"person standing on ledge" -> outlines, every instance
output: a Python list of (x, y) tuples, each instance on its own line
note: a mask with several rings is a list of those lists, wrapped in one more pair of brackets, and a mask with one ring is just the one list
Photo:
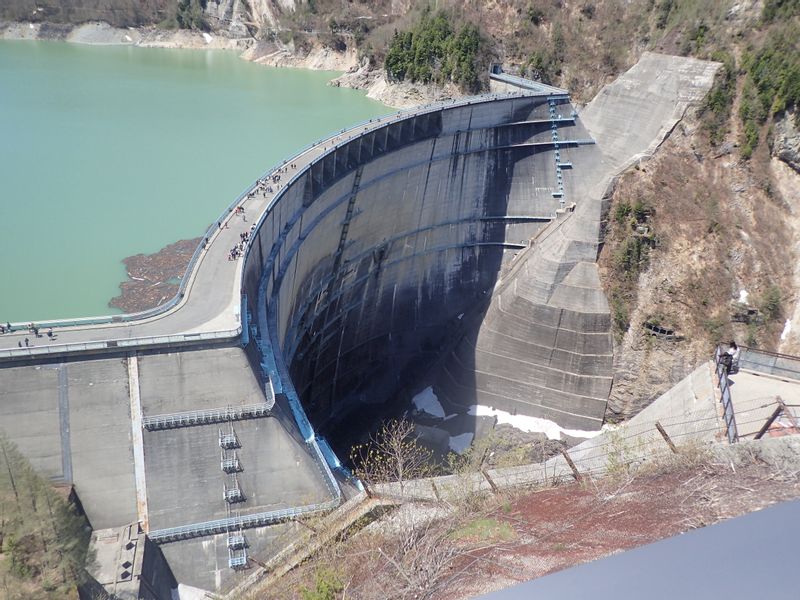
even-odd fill
[(740, 354), (740, 350), (735, 341), (731, 340), (729, 344), (729, 348), (720, 355), (719, 361), (725, 368), (727, 376), (734, 370), (738, 370), (738, 363)]
[(731, 357), (731, 368), (729, 369), (729, 373), (732, 371), (736, 372), (738, 369), (740, 353), (740, 350), (735, 341), (731, 341), (729, 345), (728, 353)]

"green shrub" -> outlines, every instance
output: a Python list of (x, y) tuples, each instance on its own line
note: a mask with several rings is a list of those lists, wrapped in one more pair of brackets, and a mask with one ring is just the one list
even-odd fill
[(716, 75), (714, 85), (708, 95), (703, 110), (704, 129), (708, 133), (710, 141), (714, 145), (721, 143), (727, 131), (727, 126), (736, 92), (737, 73), (735, 59), (728, 51), (717, 51), (711, 54), (711, 59), (722, 63), (722, 66)]
[(753, 323), (749, 323), (747, 329), (747, 335), (745, 345), (752, 348), (758, 348), (757, 330), (757, 326)]
[(785, 19), (800, 15), (800, 0), (766, 0), (762, 12), (762, 20), (768, 22)]
[[(743, 59), (743, 66), (748, 76), (740, 112), (740, 116), (746, 127), (748, 123), (763, 123), (769, 115), (774, 114), (800, 106), (800, 23), (796, 20), (778, 24), (770, 29), (768, 38), (762, 47), (745, 53)], [(800, 110), (795, 121), (800, 125)]]
[(69, 597), (69, 591), (85, 579), (85, 564), (92, 562), (89, 550), (90, 531), (87, 521), (53, 489), (50, 482), (35, 472), (28, 461), (4, 435), (0, 433), (0, 579), (3, 590), (28, 589), (28, 597), (45, 600)]
[(723, 333), (726, 325), (726, 321), (720, 317), (711, 317), (703, 320), (702, 325), (709, 335), (712, 340), (717, 340), (721, 339)]
[(529, 6), (526, 13), (529, 21), (535, 26), (541, 25), (544, 20), (545, 15), (543, 10), (538, 7)]
[(632, 280), (636, 278), (642, 269), (646, 268), (649, 261), (649, 247), (644, 238), (635, 235), (631, 235), (623, 242), (617, 250), (614, 257), (614, 265), (615, 269), (621, 277)]
[(345, 587), (337, 574), (331, 570), (326, 568), (316, 570), (314, 586), (311, 590), (303, 585), (300, 589), (300, 594), (303, 600), (335, 600)]
[(557, 76), (561, 74), (561, 67), (552, 51), (548, 48), (535, 50), (523, 66), (523, 75), (547, 84), (552, 84)]
[(629, 328), (629, 317), (627, 308), (623, 300), (617, 295), (612, 294), (611, 301), (612, 316), (615, 330), (619, 339)]
[(676, 5), (676, 0), (661, 0), (656, 7), (656, 20), (655, 24), (657, 29), (664, 29), (669, 21), (670, 16)]
[(649, 206), (641, 199), (637, 199), (634, 205), (632, 210), (637, 223), (643, 223), (646, 219), (652, 212)]
[(622, 225), (626, 222), (632, 211), (630, 204), (624, 201), (617, 204), (615, 208), (615, 220), (617, 224)]
[(781, 291), (776, 285), (770, 285), (765, 292), (760, 303), (760, 310), (768, 321), (776, 320), (781, 317), (782, 312), (781, 297)]
[(185, 29), (195, 29), (203, 31), (209, 31), (209, 26), (202, 11), (206, 8), (207, 0), (179, 0), (176, 7), (176, 21), (179, 27)]
[(434, 13), (427, 9), (417, 24), (408, 31), (395, 32), (386, 55), (385, 66), (389, 78), (398, 81), (406, 80), (423, 83), (452, 81), (466, 91), (477, 92), (481, 87), (479, 76), (488, 66), (488, 55), (485, 49), (486, 45), (477, 27), (469, 22), (455, 32), (446, 13), (442, 11)]

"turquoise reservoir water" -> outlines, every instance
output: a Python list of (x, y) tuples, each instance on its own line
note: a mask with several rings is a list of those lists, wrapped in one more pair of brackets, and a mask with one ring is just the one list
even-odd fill
[(239, 193), (270, 166), (331, 131), (392, 111), (357, 91), (326, 86), (335, 73), (269, 68), (249, 63), (228, 52), (81, 46), (63, 43), (0, 41), (0, 321), (39, 320), (114, 313), (107, 305), (126, 276), (121, 260), (136, 253), (151, 253), (174, 241), (198, 236)]

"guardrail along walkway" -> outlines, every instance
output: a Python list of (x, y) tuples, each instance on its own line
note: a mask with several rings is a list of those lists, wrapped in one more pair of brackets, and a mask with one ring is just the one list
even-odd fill
[(236, 407), (231, 407), (160, 415), (146, 416), (142, 418), (142, 426), (149, 431), (160, 430), (227, 422), (271, 416), (271, 411), (267, 404), (256, 404)]
[(248, 528), (266, 526), (294, 519), (321, 511), (334, 509), (339, 503), (338, 497), (330, 501), (318, 504), (284, 509), (241, 516), (232, 517), (206, 522), (171, 528), (150, 531), (147, 535), (153, 541), (158, 544), (205, 536), (238, 531)]

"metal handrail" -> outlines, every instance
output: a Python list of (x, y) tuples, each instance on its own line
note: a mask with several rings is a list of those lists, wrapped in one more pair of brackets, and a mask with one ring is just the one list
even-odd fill
[(142, 417), (142, 427), (147, 430), (157, 430), (224, 422), (263, 417), (271, 415), (271, 411), (266, 404), (258, 404), (193, 411), (188, 411), (177, 413), (148, 416)]
[(489, 77), (496, 80), (516, 85), (524, 89), (535, 90), (539, 90), (538, 94), (545, 95), (568, 95), (569, 91), (537, 81), (527, 79), (519, 76), (506, 73), (500, 68), (490, 72)]
[(147, 336), (123, 339), (94, 341), (75, 343), (25, 347), (0, 350), (0, 358), (30, 358), (41, 356), (74, 352), (105, 350), (109, 349), (137, 347), (148, 345), (156, 345), (215, 340), (237, 338), (241, 333), (241, 326), (234, 329), (195, 333), (189, 333), (159, 336)]
[[(742, 346), (740, 346), (740, 355), (739, 362), (742, 368), (775, 376), (786, 377), (794, 379), (800, 379), (800, 357), (771, 351)], [(765, 361), (756, 360), (759, 357), (765, 357)]]
[(738, 433), (735, 418), (735, 414), (730, 391), (730, 387), (728, 383), (727, 370), (724, 365), (720, 362), (721, 352), (720, 347), (717, 346), (714, 357), (715, 365), (715, 370), (720, 390), (720, 401), (723, 406), (723, 414), (728, 440), (731, 444), (738, 441)]
[(339, 504), (340, 500), (338, 497), (328, 501), (304, 506), (257, 513), (182, 526), (148, 531), (148, 538), (157, 543), (162, 543), (229, 532), (249, 528), (273, 524), (318, 512), (331, 510)]

